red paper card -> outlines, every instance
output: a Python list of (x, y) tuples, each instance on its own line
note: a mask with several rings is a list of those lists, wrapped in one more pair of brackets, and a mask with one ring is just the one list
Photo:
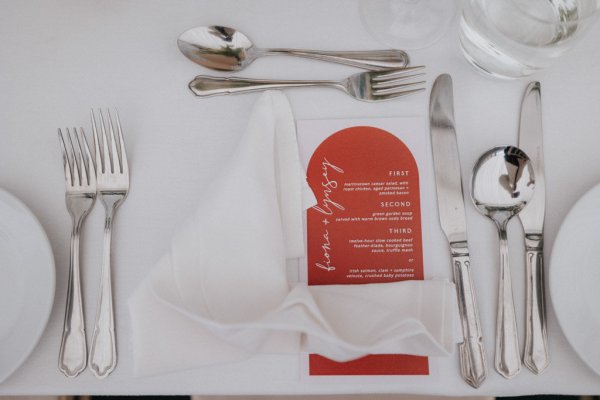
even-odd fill
[[(353, 284), (387, 282), (409, 279), (423, 279), (423, 264), (419, 180), (419, 173), (416, 161), (408, 147), (396, 136), (381, 129), (367, 126), (356, 126), (338, 131), (323, 141), (313, 153), (307, 168), (307, 179), (317, 199), (317, 204), (307, 211), (308, 283), (312, 285), (329, 284)], [(310, 355), (309, 362), (310, 375), (427, 375), (429, 371), (428, 359), (424, 357), (401, 355), (373, 355), (345, 363), (335, 362), (318, 355)]]

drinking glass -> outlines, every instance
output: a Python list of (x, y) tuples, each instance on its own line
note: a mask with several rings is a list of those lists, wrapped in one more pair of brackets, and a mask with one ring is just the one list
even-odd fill
[(370, 34), (386, 46), (403, 50), (418, 49), (430, 46), (444, 35), (454, 17), (456, 8), (454, 0), (361, 0), (360, 5), (360, 11), (363, 24)]
[(460, 41), (462, 50), (467, 60), (479, 70), (494, 76), (508, 78), (517, 78), (529, 75), (549, 66), (558, 58), (575, 46), (598, 18), (600, 5), (600, 0), (464, 0), (460, 25)]

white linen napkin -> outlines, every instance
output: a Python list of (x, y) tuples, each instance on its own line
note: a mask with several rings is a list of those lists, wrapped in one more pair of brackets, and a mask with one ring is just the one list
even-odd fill
[(131, 296), (129, 303), (132, 324), (135, 371), (137, 375), (150, 375), (241, 360), (257, 353), (317, 353), (338, 361), (348, 361), (368, 354), (398, 353), (448, 357), (453, 351), (455, 342), (456, 296), (453, 284), (444, 280), (412, 281), (378, 284), (308, 286), (304, 283), (288, 284), (286, 262), (304, 256), (303, 211), (315, 203), (299, 159), (294, 119), (287, 98), (280, 92), (265, 92), (256, 103), (247, 128), (228, 167), (209, 189), (195, 213), (174, 237), (169, 250)]

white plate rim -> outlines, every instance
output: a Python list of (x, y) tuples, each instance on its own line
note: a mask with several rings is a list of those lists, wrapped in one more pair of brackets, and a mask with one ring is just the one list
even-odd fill
[[(572, 292), (567, 294), (568, 288), (561, 270), (569, 268), (574, 269), (573, 264), (577, 264), (573, 258), (567, 266), (561, 266), (560, 263), (567, 256), (560, 253), (568, 253), (562, 250), (563, 242), (569, 238), (563, 238), (570, 233), (569, 230), (575, 218), (580, 219), (578, 215), (579, 209), (586, 205), (592, 198), (598, 198), (598, 204), (600, 204), (600, 183), (594, 186), (578, 199), (568, 212), (560, 226), (551, 253), (549, 269), (549, 281), (550, 297), (553, 309), (559, 325), (567, 340), (581, 360), (597, 374), (600, 375), (600, 361), (594, 361), (594, 358), (590, 356), (589, 348), (583, 344), (578, 343), (576, 339), (580, 337), (574, 329), (582, 330), (580, 326), (576, 328), (571, 325), (573, 312), (565, 309), (566, 299), (573, 299)], [(578, 251), (570, 251), (569, 254), (578, 254)]]
[(40, 322), (35, 327), (37, 330), (36, 334), (31, 336), (31, 340), (21, 350), (20, 357), (15, 357), (11, 366), (7, 366), (4, 371), (0, 370), (0, 383), (8, 378), (25, 362), (37, 345), (44, 333), (52, 311), (54, 303), (56, 284), (56, 273), (54, 255), (49, 239), (43, 227), (35, 215), (24, 202), (5, 189), (0, 188), (0, 202), (5, 203), (11, 203), (22, 211), (25, 222), (31, 225), (31, 229), (37, 231), (40, 246), (43, 246), (48, 255), (47, 264), (43, 267), (48, 270), (44, 281), (48, 289), (46, 293), (47, 297), (43, 298), (42, 304), (46, 304), (45, 308), (40, 307), (40, 315), (36, 316)]

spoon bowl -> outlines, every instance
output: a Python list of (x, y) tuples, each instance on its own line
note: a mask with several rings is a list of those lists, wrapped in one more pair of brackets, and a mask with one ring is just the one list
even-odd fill
[(481, 213), (487, 216), (496, 222), (501, 222), (511, 218), (522, 210), (533, 196), (535, 184), (532, 166), (527, 155), (522, 150), (512, 146), (504, 146), (491, 149), (482, 156), (474, 167), (472, 186), (472, 198), (475, 205)]
[(252, 43), (249, 38), (242, 33), (232, 28), (220, 26), (210, 26), (206, 27), (199, 27), (191, 29), (181, 34), (177, 41), (180, 51), (190, 59), (196, 63), (212, 69), (227, 71), (238, 71), (253, 61), (256, 57)]
[(533, 196), (535, 185), (535, 179), (532, 165), (528, 157), (522, 150), (512, 146), (504, 146), (494, 148), (484, 153), (474, 167), (471, 185), (471, 197), (478, 211), (493, 220), (498, 230), (500, 242), (500, 272), (496, 329), (495, 369), (506, 378), (511, 378), (517, 375), (521, 369), (521, 362), (510, 274), (508, 245), (506, 228), (509, 220), (520, 212), (526, 206)]
[(247, 36), (233, 28), (221, 26), (206, 26), (193, 28), (180, 35), (178, 39), (178, 46), (181, 52), (192, 61), (207, 68), (223, 71), (239, 71), (247, 66), (259, 57), (267, 55), (288, 55), (338, 63), (371, 70), (396, 69), (407, 67), (409, 61), (408, 55), (402, 50), (348, 51), (323, 51), (277, 48), (279, 49), (262, 49), (255, 46)]

